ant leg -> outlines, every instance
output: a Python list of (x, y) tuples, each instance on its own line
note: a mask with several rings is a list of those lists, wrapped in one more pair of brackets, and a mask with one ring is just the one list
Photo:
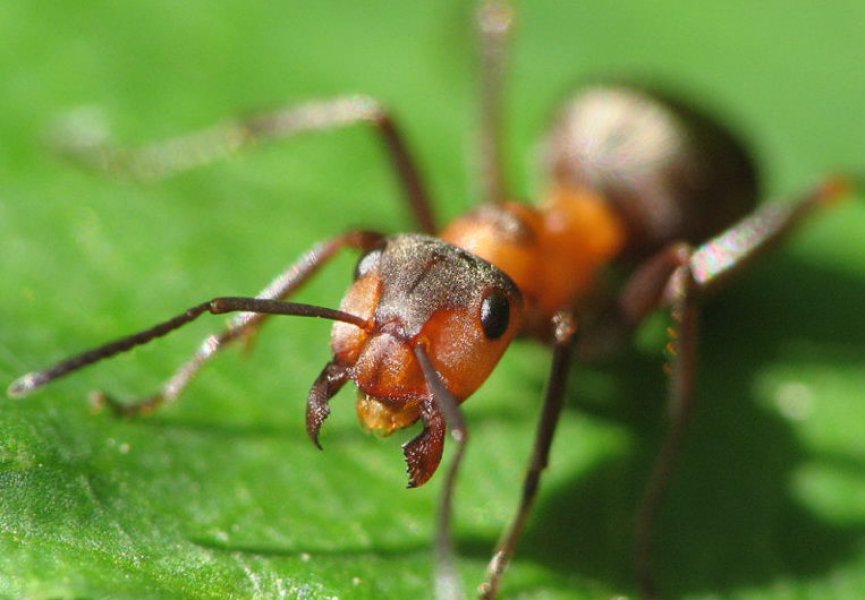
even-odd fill
[(812, 216), (816, 209), (835, 205), (840, 200), (862, 190), (860, 181), (842, 176), (835, 176), (827, 178), (792, 203), (775, 203), (769, 204), (695, 249), (691, 262), (693, 274), (702, 294), (709, 293), (748, 266), (752, 261), (780, 243), (800, 224)]
[[(132, 402), (121, 402), (104, 392), (94, 392), (91, 397), (97, 408), (106, 405), (115, 413), (122, 416), (133, 416), (151, 413), (162, 405), (176, 400), (198, 373), (202, 367), (231, 342), (240, 338), (250, 339), (259, 329), (267, 318), (266, 314), (249, 312), (242, 313), (231, 319), (227, 327), (222, 333), (212, 335), (206, 338), (192, 357), (185, 363), (164, 383), (159, 392)], [(354, 231), (319, 244), (309, 251), (272, 281), (256, 298), (264, 300), (283, 300), (295, 292), (312, 277), (341, 249), (347, 247), (362, 249), (369, 249), (381, 240), (380, 234), (363, 231)]]
[(103, 127), (76, 123), (73, 116), (70, 123), (62, 125), (53, 136), (53, 145), (59, 154), (84, 167), (131, 179), (149, 181), (158, 180), (223, 159), (257, 143), (282, 140), (303, 133), (349, 126), (361, 122), (371, 124), (386, 148), (391, 165), (398, 178), (415, 220), (422, 231), (433, 235), (436, 229), (435, 219), (427, 190), (401, 131), (391, 113), (374, 98), (357, 95), (312, 101), (242, 118), (225, 120), (207, 128), (136, 148), (124, 148), (113, 145)]
[(499, 203), (508, 199), (508, 192), (503, 164), (502, 91), (508, 38), (513, 25), (514, 13), (513, 9), (506, 0), (484, 0), (477, 14), (477, 25), (481, 43), (480, 86), (480, 94), (479, 169), (479, 175), (482, 199), (486, 203)]
[(445, 425), (449, 426), (456, 448), (444, 480), (437, 519), (435, 593), (437, 600), (456, 600), (462, 597), (459, 580), (456, 572), (452, 537), (453, 503), (456, 482), (468, 441), (468, 430), (458, 402), (446, 387), (424, 348), (419, 346), (414, 349), (431, 393), (431, 400), (425, 403), (422, 412), (423, 432), (403, 446), (408, 465), (410, 477), (409, 487), (414, 487), (423, 483), (432, 475), (440, 461), (444, 442)]
[(657, 598), (651, 567), (651, 546), (654, 523), (664, 495), (672, 479), (685, 436), (693, 415), (695, 403), (694, 392), (697, 358), (698, 324), (698, 302), (717, 289), (719, 285), (744, 269), (755, 259), (780, 242), (819, 207), (830, 205), (850, 191), (853, 186), (851, 181), (837, 177), (828, 179), (792, 203), (769, 204), (692, 251), (684, 243), (672, 244), (638, 269), (624, 289), (619, 305), (620, 316), (627, 328), (635, 326), (650, 312), (663, 305), (669, 306), (675, 323), (670, 332), (671, 359), (669, 402), (670, 425), (651, 474), (638, 512), (635, 539), (635, 563), (639, 593), (646, 598)]
[(685, 436), (692, 420), (695, 408), (694, 393), (697, 359), (698, 326), (697, 283), (692, 274), (691, 265), (685, 264), (675, 269), (668, 281), (668, 289), (672, 290), (670, 305), (674, 326), (669, 330), (670, 340), (668, 347), (671, 356), (669, 367), (670, 382), (668, 404), (669, 427), (651, 472), (637, 515), (635, 538), (635, 565), (638, 589), (641, 596), (648, 600), (658, 599), (651, 566), (651, 546), (653, 527), (664, 495), (672, 479)]
[(568, 373), (571, 366), (576, 329), (576, 325), (570, 314), (563, 312), (556, 314), (553, 320), (554, 330), (554, 348), (553, 359), (541, 416), (538, 426), (531, 458), (524, 478), (521, 498), (517, 513), (500, 540), (488, 567), (485, 582), (479, 587), (480, 597), (485, 600), (495, 598), (503, 575), (515, 551), (538, 491), (541, 475), (548, 463), (549, 453), (564, 401)]

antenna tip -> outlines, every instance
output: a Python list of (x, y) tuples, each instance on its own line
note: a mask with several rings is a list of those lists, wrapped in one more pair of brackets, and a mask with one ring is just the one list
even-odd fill
[(26, 396), (45, 383), (44, 378), (39, 376), (39, 372), (32, 372), (24, 375), (11, 383), (7, 389), (7, 395), (11, 398), (21, 398)]

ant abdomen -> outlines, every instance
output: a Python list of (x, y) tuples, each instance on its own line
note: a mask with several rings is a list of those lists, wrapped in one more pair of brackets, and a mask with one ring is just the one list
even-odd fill
[(698, 243), (717, 233), (753, 210), (758, 197), (757, 169), (750, 155), (733, 133), (712, 119), (677, 101), (636, 86), (612, 84), (591, 86), (566, 102), (557, 115), (544, 143), (545, 167), (555, 185), (591, 189), (601, 194), (617, 208), (629, 230), (628, 247), (631, 253), (644, 254), (676, 239)]

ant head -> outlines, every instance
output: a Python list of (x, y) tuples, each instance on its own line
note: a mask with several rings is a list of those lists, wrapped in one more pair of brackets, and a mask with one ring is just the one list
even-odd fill
[(372, 324), (368, 329), (337, 321), (334, 325), (332, 335), (333, 360), (344, 367), (359, 389), (358, 413), (363, 424), (370, 429), (385, 434), (409, 425), (419, 418), (423, 401), (431, 396), (430, 387), (417, 357), (416, 349), (422, 346), (446, 388), (459, 402), (474, 392), (488, 376), (520, 327), (523, 305), (520, 291), (509, 277), (489, 263), (452, 245), (424, 235), (399, 235), (388, 238), (362, 256), (358, 263), (355, 282), (342, 301), (341, 310), (366, 319)]

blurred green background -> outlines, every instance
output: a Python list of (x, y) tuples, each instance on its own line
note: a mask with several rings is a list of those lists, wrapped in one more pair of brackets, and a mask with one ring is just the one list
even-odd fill
[[(473, 204), (471, 158), (476, 94), (468, 2), (146, 2), (6, 2), (0, 3), (0, 315), (0, 377), (5, 382), (74, 352), (155, 322), (209, 296), (253, 293), (313, 242), (358, 224), (397, 232), (411, 225), (377, 141), (361, 128), (298, 139), (156, 184), (140, 185), (85, 174), (51, 157), (41, 142), (57, 117), (82, 106), (100, 111), (126, 142), (149, 141), (205, 125), (226, 116), (310, 98), (360, 91), (385, 100), (403, 124), (444, 216), (452, 217)], [(232, 351), (205, 372), (181, 402), (147, 419), (123, 421), (88, 414), (86, 392), (102, 387), (130, 396), (153, 389), (221, 320), (212, 318), (161, 342), (58, 383), (31, 398), (0, 406), (0, 596), (20, 598), (428, 598), (433, 522), (440, 481), (406, 492), (400, 445), (412, 432), (382, 442), (359, 431), (348, 389), (335, 399), (319, 453), (303, 433), (303, 407), (307, 389), (328, 357), (328, 324), (287, 319), (269, 325), (249, 361)], [(865, 208), (854, 202), (820, 218), (706, 309), (697, 420), (658, 528), (656, 560), (659, 583), (668, 598), (860, 598), (865, 583)], [(768, 194), (787, 197), (831, 169), (865, 167), (864, 3), (847, 1), (591, 2), (521, 2), (507, 88), (507, 168), (519, 196), (532, 197), (543, 187), (532, 153), (552, 109), (580, 80), (605, 74), (647, 76), (695, 99), (741, 131), (763, 163)], [(538, 507), (504, 588), (505, 598), (605, 598), (633, 593), (630, 557), (635, 506), (663, 431), (664, 380), (660, 347), (646, 342), (612, 364), (578, 368)], [(456, 535), (466, 590), (478, 584), (492, 547), (514, 506), (550, 357), (544, 347), (517, 342), (486, 386), (465, 406), (473, 436), (458, 493)], [(301, 295), (302, 301), (336, 305), (354, 264), (346, 257)]]

